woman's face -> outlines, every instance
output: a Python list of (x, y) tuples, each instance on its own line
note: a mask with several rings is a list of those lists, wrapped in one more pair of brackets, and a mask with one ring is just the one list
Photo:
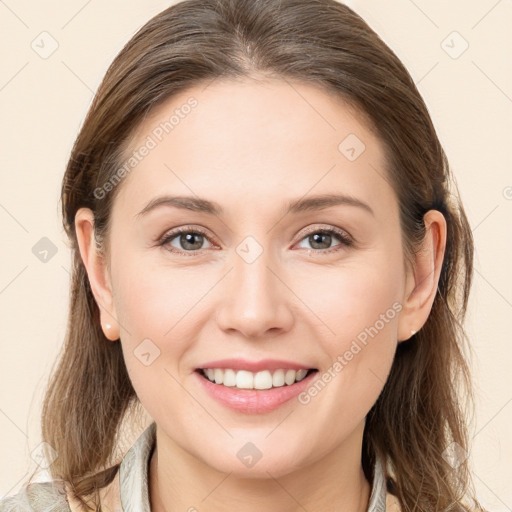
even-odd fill
[[(113, 294), (112, 315), (119, 321), (121, 342), (128, 371), (139, 399), (172, 446), (223, 472), (278, 476), (338, 453), (359, 453), (365, 417), (385, 384), (400, 335), (401, 309), (409, 291), (402, 246), (397, 199), (387, 179), (382, 144), (346, 104), (311, 85), (281, 81), (216, 81), (184, 91), (157, 108), (140, 125), (127, 153), (128, 163), (113, 207), (110, 244), (110, 284)], [(265, 390), (238, 389), (229, 384), (243, 368), (256, 371), (242, 374), (237, 383), (242, 387), (261, 370), (256, 380), (264, 387), (283, 378), (273, 372), (296, 368), (317, 369), (301, 382)], [(227, 378), (227, 385), (207, 381), (198, 368), (229, 368), (236, 371), (216, 374)], [(147, 206), (164, 196), (185, 198)], [(248, 363), (264, 362), (259, 368)]]

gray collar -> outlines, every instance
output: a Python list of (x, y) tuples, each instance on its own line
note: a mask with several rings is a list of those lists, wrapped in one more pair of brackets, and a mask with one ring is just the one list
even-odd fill
[[(150, 512), (148, 488), (148, 470), (150, 457), (156, 442), (156, 423), (152, 422), (129, 450), (121, 462), (119, 472), (121, 501), (123, 512)], [(384, 470), (381, 461), (377, 459), (374, 475), (374, 479), (367, 512), (386, 512), (386, 486)]]

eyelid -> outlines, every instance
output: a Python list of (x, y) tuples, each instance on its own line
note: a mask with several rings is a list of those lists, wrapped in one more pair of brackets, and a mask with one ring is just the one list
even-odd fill
[(331, 225), (327, 227), (321, 227), (317, 225), (314, 225), (307, 228), (307, 231), (302, 233), (298, 241), (294, 245), (298, 244), (308, 236), (314, 233), (322, 233), (336, 236), (341, 242), (341, 243), (327, 249), (303, 249), (308, 251), (309, 254), (321, 257), (329, 255), (338, 252), (343, 249), (347, 249), (355, 246), (355, 240), (349, 233), (342, 229)]
[(335, 234), (347, 242), (354, 242), (353, 237), (349, 233), (342, 229), (334, 226), (329, 226), (325, 227), (325, 226), (314, 225), (304, 229), (307, 230), (301, 236), (298, 241), (300, 241), (306, 236), (313, 233), (322, 232), (331, 232)]
[[(186, 225), (166, 231), (162, 236), (158, 238), (157, 243), (158, 246), (163, 246), (168, 244), (172, 240), (178, 236), (183, 233), (196, 233), (201, 235), (205, 237), (212, 245), (216, 244), (210, 239), (215, 238), (209, 234), (204, 228), (195, 226), (188, 226)], [(174, 253), (183, 254), (188, 256), (192, 256), (197, 255), (201, 253), (207, 249), (202, 249), (195, 251), (184, 251), (173, 247), (172, 249), (167, 249), (169, 252)]]
[[(333, 234), (341, 240), (341, 243), (333, 247), (326, 249), (305, 249), (311, 253), (321, 255), (338, 251), (339, 246), (352, 247), (355, 242), (352, 236), (344, 230), (331, 225), (323, 227), (317, 224), (307, 227), (305, 232), (302, 232), (299, 238), (293, 245), (295, 246), (309, 235), (315, 233)], [(210, 239), (215, 238), (209, 234), (207, 230), (201, 227), (185, 225), (177, 228), (172, 229), (164, 233), (158, 240), (158, 245), (163, 246), (168, 244), (172, 240), (183, 233), (196, 233), (202, 235), (211, 243), (216, 244)], [(207, 249), (200, 249), (196, 251), (184, 251), (173, 247), (172, 249), (166, 248), (169, 252), (181, 255), (192, 256), (196, 256), (201, 254)]]

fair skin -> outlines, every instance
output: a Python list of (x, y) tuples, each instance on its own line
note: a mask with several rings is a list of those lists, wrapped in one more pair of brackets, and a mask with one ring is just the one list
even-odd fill
[[(170, 99), (153, 111), (139, 127), (130, 146), (131, 152), (143, 145), (151, 131), (194, 95), (199, 104), (124, 178), (112, 211), (109, 268), (91, 245), (93, 212), (82, 207), (74, 219), (80, 248), (103, 322), (113, 326), (105, 335), (112, 340), (120, 339), (128, 372), (141, 403), (157, 424), (157, 446), (150, 463), (149, 493), (153, 512), (194, 510), (225, 511), (227, 505), (243, 512), (326, 511), (362, 512), (367, 509), (371, 489), (360, 464), (365, 416), (380, 394), (389, 372), (398, 342), (405, 341), (426, 322), (435, 296), (446, 242), (446, 223), (441, 213), (433, 210), (425, 215), (427, 233), (423, 249), (415, 256), (413, 269), (404, 264), (397, 199), (385, 175), (383, 149), (378, 138), (346, 103), (311, 85), (275, 80), (216, 81), (207, 87), (198, 85)], [(213, 400), (198, 382), (195, 369), (208, 360), (236, 357), (254, 360), (273, 358), (308, 363), (319, 379), (362, 331), (372, 325), (396, 303), (402, 307), (325, 388), (305, 405), (294, 399), (272, 411), (257, 415), (235, 411)], [(196, 196), (218, 203), (225, 211), (219, 215), (161, 206), (139, 218), (135, 216), (157, 195)], [(288, 201), (333, 193), (350, 195), (369, 205), (373, 213), (360, 206), (341, 204), (318, 210), (283, 214)], [(180, 226), (205, 229), (207, 236), (196, 235), (196, 250), (177, 235), (163, 247), (156, 244), (159, 238)], [(352, 162), (337, 147), (348, 134), (356, 134), (367, 148)], [(148, 337), (161, 353), (149, 366), (143, 365), (133, 352)], [(262, 247), (262, 254), (249, 265), (236, 248), (249, 235)], [(312, 234), (330, 227), (339, 228), (355, 240), (349, 247), (335, 235), (316, 245)], [(251, 468), (241, 463), (236, 453), (251, 441), (263, 455)], [(169, 248), (192, 255), (172, 253)]]

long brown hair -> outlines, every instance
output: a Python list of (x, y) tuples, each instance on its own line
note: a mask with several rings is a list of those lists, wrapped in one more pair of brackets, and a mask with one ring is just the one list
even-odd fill
[(399, 344), (387, 383), (367, 417), (363, 441), (362, 464), (367, 478), (372, 482), (375, 459), (382, 456), (388, 463), (388, 489), (397, 496), (403, 511), (482, 510), (473, 496), (468, 460), (460, 456), (455, 463), (445, 454), (469, 452), (465, 412), (473, 406), (468, 365), (469, 346), (463, 325), (473, 273), (473, 243), (472, 234), (449, 165), (422, 97), (401, 61), (359, 15), (336, 0), (185, 0), (164, 10), (143, 26), (118, 54), (104, 77), (73, 147), (62, 185), (63, 224), (71, 243), (73, 261), (68, 329), (59, 363), (49, 383), (42, 414), (42, 436), (60, 454), (50, 467), (52, 478), (68, 481), (79, 499), (93, 496), (98, 510), (98, 490), (112, 481), (121, 462), (115, 451), (125, 415), (138, 401), (125, 366), (120, 343), (108, 342), (100, 326), (99, 313), (78, 248), (73, 220), (79, 207), (89, 207), (95, 214), (95, 233), (98, 245), (107, 254), (111, 207), (121, 184), (99, 197), (94, 192), (98, 186), (110, 182), (122, 164), (123, 150), (137, 126), (151, 110), (178, 92), (219, 77), (243, 77), (257, 75), (305, 81), (338, 95), (360, 112), (383, 143), (387, 159), (386, 172), (398, 198), (405, 257), (411, 258), (425, 235), (423, 216), (429, 209), (441, 210), (447, 221), (447, 245), (436, 296), (427, 323), (409, 340)]

